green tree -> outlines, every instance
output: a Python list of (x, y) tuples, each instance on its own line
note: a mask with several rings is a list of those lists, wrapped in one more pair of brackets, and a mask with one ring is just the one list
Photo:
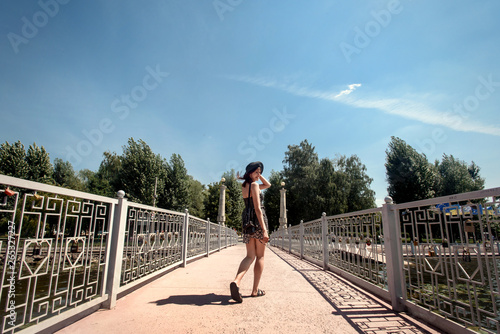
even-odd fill
[(374, 191), (370, 189), (370, 184), (374, 181), (366, 173), (366, 167), (355, 154), (348, 158), (341, 156), (338, 158), (337, 163), (342, 175), (341, 179), (348, 185), (346, 190), (347, 200), (346, 199), (347, 207), (347, 212), (352, 212), (376, 207), (375, 206), (375, 195)]
[(232, 171), (225, 172), (222, 177), (225, 178), (226, 194), (225, 202), (226, 206), (226, 226), (238, 229), (236, 230), (241, 230), (242, 218), (242, 214), (244, 207), (244, 201), (242, 197), (241, 187), (241, 183), (238, 182), (236, 178), (235, 171), (231, 170)]
[(164, 162), (160, 155), (155, 155), (147, 144), (141, 138), (137, 143), (133, 138), (129, 138), (128, 145), (123, 147), (123, 154), (121, 157), (121, 167), (118, 174), (117, 181), (117, 188), (125, 191), (127, 198), (132, 201), (148, 205), (152, 205), (154, 201), (154, 195), (155, 181), (158, 176), (158, 186), (157, 193), (163, 193), (165, 174)]
[(219, 212), (220, 185), (220, 181), (216, 183), (212, 183), (208, 185), (207, 191), (207, 195), (204, 202), (205, 212), (205, 218), (210, 219), (210, 221), (216, 223)]
[(10, 144), (7, 142), (0, 144), (0, 173), (9, 176), (25, 179), (27, 176), (28, 170), (28, 166), (26, 160), (26, 153), (24, 145), (19, 141), (15, 142), (17, 143)]
[(324, 212), (328, 215), (333, 215), (347, 212), (349, 204), (348, 201), (349, 184), (348, 180), (338, 168), (337, 166), (337, 162), (328, 158), (324, 158), (321, 160), (315, 187), (316, 187), (318, 195), (318, 211)]
[(207, 195), (207, 191), (205, 188), (205, 186), (191, 176), (189, 175), (188, 185), (189, 207), (189, 213), (197, 217), (201, 218), (206, 219), (205, 206), (205, 199)]
[(164, 208), (177, 211), (184, 211), (189, 205), (189, 178), (182, 158), (177, 154), (172, 154), (169, 163), (164, 162), (165, 176), (165, 180), (163, 192), (159, 192), (160, 196), (158, 205)]
[(287, 197), (288, 219), (290, 224), (295, 225), (299, 223), (302, 218), (306, 221), (319, 217), (322, 213), (318, 211), (317, 205), (319, 197), (314, 186), (316, 182), (319, 165), (318, 156), (313, 146), (305, 140), (298, 145), (289, 145), (283, 161), (284, 167), (283, 176), (288, 188)]
[(425, 154), (420, 154), (414, 149), (400, 138), (392, 137), (386, 152), (386, 175), (388, 184), (388, 193), (396, 203), (400, 203), (430, 198), (434, 197), (434, 188), (436, 179), (436, 175), (433, 166), (427, 160)]
[(50, 159), (49, 155), (46, 151), (44, 147), (39, 147), (34, 143), (29, 146), (26, 156), (26, 162), (28, 166), (27, 175), (27, 179), (33, 181), (51, 184), (53, 183), (53, 168)]
[(64, 161), (57, 157), (54, 161), (54, 165), (53, 178), (56, 185), (72, 189), (81, 191), (86, 190), (84, 185), (80, 178), (75, 174), (73, 167), (70, 162)]
[(95, 194), (110, 197), (116, 197), (116, 194), (121, 185), (118, 178), (120, 174), (121, 166), (121, 157), (114, 153), (107, 151), (103, 153), (103, 159), (100, 164), (99, 168), (96, 172), (86, 169), (80, 171), (78, 175), (84, 184), (86, 191)]
[(280, 172), (271, 171), (269, 179), (270, 184), (271, 184), (270, 188), (266, 189), (264, 193), (264, 203), (266, 215), (268, 219), (269, 227), (269, 231), (276, 231), (279, 227), (280, 207), (281, 196), (280, 189), (282, 189), (281, 182), (284, 180)]
[(444, 196), (484, 189), (484, 179), (481, 178), (479, 174), (480, 168), (473, 162), (469, 167), (465, 161), (457, 159), (452, 155), (448, 155), (444, 154), (441, 162), (436, 164), (439, 175), (439, 187), (436, 191), (438, 196)]

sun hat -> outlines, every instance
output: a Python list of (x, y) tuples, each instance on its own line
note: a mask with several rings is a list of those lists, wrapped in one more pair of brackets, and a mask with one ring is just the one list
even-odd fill
[(260, 167), (261, 171), (261, 174), (264, 170), (264, 166), (262, 162), (258, 161), (254, 162), (252, 162), (247, 165), (246, 168), (246, 173), (249, 174), (253, 172), (258, 168)]

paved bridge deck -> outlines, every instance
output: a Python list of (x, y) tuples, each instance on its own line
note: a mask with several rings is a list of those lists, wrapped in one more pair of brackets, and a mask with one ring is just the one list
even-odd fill
[(266, 261), (260, 287), (266, 291), (266, 296), (255, 298), (249, 297), (254, 273), (250, 270), (242, 281), (243, 304), (235, 303), (230, 297), (229, 286), (245, 253), (245, 246), (240, 243), (236, 246), (228, 248), (175, 270), (118, 300), (116, 308), (109, 310), (100, 310), (56, 333), (62, 334), (93, 333), (279, 333), (373, 333), (441, 333), (403, 313), (394, 313), (386, 303), (353, 285), (336, 275), (273, 247), (266, 249)]

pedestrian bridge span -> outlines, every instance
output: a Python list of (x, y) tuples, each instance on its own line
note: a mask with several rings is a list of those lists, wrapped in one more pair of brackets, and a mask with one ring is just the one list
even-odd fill
[[(250, 323), (257, 314), (266, 320), (265, 329), (283, 325), (281, 321), (297, 319), (302, 313), (313, 318), (295, 326), (308, 326), (319, 332), (331, 325), (331, 317), (314, 318), (307, 303), (319, 297), (329, 305), (330, 315), (339, 315), (355, 332), (365, 332), (358, 315), (379, 314), (385, 308), (426, 330), (416, 319), (423, 319), (443, 332), (464, 333), (478, 331), (499, 333), (499, 258), (500, 246), (494, 237), (498, 229), (500, 188), (395, 205), (388, 199), (383, 207), (335, 216), (326, 216), (295, 226), (283, 227), (271, 234), (265, 275), (272, 277), (274, 268), (284, 265), (292, 271), (269, 281), (268, 295), (261, 298), (245, 298), (244, 306), (230, 305), (228, 286), (244, 253), (236, 232), (224, 226), (224, 208), (220, 212), (216, 223), (193, 216), (187, 212), (176, 212), (130, 202), (122, 192), (117, 198), (109, 198), (0, 175), (0, 225), (6, 236), (0, 240), (2, 279), (0, 283), (0, 306), (3, 333), (25, 333), (54, 332), (90, 313), (90, 318), (110, 316), (139, 291), (157, 291), (159, 298), (147, 301), (162, 307), (150, 314), (161, 323), (162, 311), (174, 306), (178, 312), (189, 308), (189, 312), (178, 317), (179, 321), (184, 317), (194, 325), (199, 320), (189, 307), (194, 305), (211, 311), (218, 306)], [(206, 293), (180, 294), (174, 291), (148, 290), (156, 284), (165, 284), (184, 272), (185, 290), (200, 283), (207, 289)], [(368, 306), (353, 297), (355, 293), (345, 294), (346, 286), (334, 284), (337, 279), (356, 289), (358, 295), (371, 296), (374, 307)], [(302, 293), (303, 286), (289, 286), (294, 272), (317, 293), (306, 296)], [(188, 268), (213, 262), (213, 266), (193, 275)], [(270, 313), (284, 315), (277, 320), (267, 319), (268, 313), (258, 305), (269, 307)], [(155, 325), (150, 317), (145, 317), (147, 329)], [(146, 306), (135, 308), (138, 313), (142, 310), (153, 310)], [(442, 203), (459, 208), (452, 212)], [(206, 323), (211, 321), (209, 315), (202, 317)], [(323, 321), (325, 327), (315, 324)]]

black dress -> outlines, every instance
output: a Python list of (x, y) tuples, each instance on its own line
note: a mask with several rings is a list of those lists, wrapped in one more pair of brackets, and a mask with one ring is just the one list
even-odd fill
[[(250, 234), (243, 233), (243, 241), (245, 244), (249, 243), (251, 237), (259, 240), (263, 240), (264, 236), (263, 230), (262, 229), (259, 224), (258, 228), (257, 229), (254, 233)], [(263, 204), (262, 206), (263, 200), (263, 195), (261, 191), (259, 194), (261, 206), (261, 210), (263, 215), (264, 224), (265, 224), (267, 231), (268, 229), (268, 221), (264, 208)], [(245, 206), (246, 208), (250, 204), (249, 201), (254, 200), (250, 197), (246, 198), (244, 198)]]

